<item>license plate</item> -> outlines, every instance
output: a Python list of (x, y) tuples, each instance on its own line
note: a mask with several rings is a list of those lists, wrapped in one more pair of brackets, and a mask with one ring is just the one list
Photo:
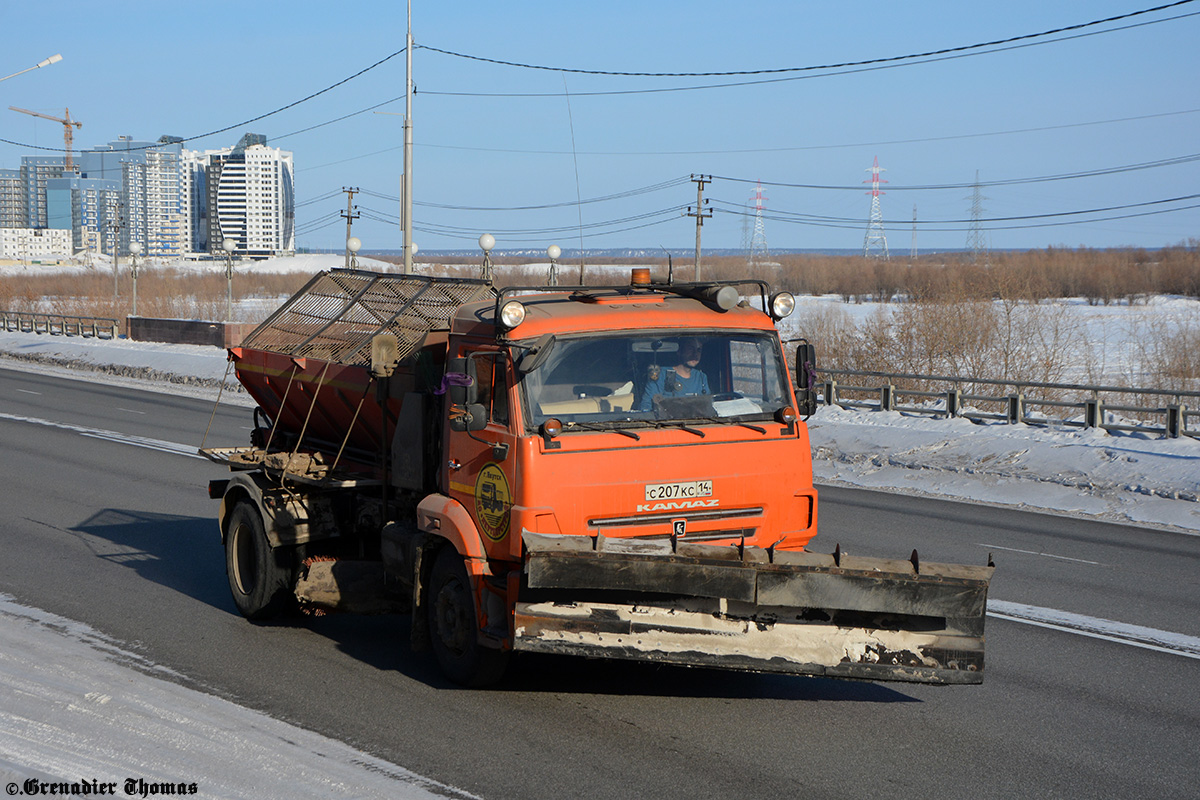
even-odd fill
[(645, 497), (646, 501), (655, 500), (707, 497), (712, 495), (712, 480), (699, 480), (688, 482), (652, 484), (645, 485)]

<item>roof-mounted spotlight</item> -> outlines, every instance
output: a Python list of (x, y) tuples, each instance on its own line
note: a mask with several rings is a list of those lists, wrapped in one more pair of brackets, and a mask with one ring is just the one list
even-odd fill
[(511, 300), (504, 303), (500, 310), (500, 324), (506, 329), (511, 329), (516, 327), (522, 323), (526, 316), (526, 310), (524, 305), (518, 300)]
[(793, 313), (796, 304), (795, 297), (790, 292), (782, 291), (772, 296), (770, 300), (770, 314), (774, 320), (781, 320), (789, 316)]

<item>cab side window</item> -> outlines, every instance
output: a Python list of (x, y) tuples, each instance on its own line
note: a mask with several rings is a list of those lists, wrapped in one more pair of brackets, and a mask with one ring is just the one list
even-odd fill
[(502, 354), (494, 352), (480, 352), (472, 355), (475, 365), (478, 385), (477, 402), (483, 405), (488, 411), (489, 421), (506, 426), (509, 421), (508, 398), (508, 386), (505, 363)]

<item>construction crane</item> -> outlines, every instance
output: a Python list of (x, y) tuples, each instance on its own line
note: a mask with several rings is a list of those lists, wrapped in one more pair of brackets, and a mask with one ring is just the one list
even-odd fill
[(74, 167), (72, 155), (73, 134), (72, 127), (81, 128), (83, 123), (71, 119), (69, 109), (65, 109), (64, 119), (57, 117), (9, 105), (10, 110), (27, 114), (32, 116), (62, 123), (64, 127), (64, 148), (65, 152), (64, 163), (64, 172), (74, 172)]

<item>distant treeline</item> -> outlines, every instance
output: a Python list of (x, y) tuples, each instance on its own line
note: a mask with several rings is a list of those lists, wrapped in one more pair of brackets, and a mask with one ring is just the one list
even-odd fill
[[(811, 253), (775, 254), (754, 264), (742, 256), (703, 255), (699, 277), (704, 280), (755, 278), (798, 294), (838, 294), (849, 302), (908, 300), (944, 301), (991, 299), (1036, 300), (1065, 297), (1083, 297), (1099, 305), (1117, 301), (1136, 302), (1156, 293), (1200, 298), (1200, 239), (1190, 239), (1186, 243), (1157, 249), (1130, 248), (1104, 249), (1054, 247), (1022, 251), (996, 251), (975, 257), (970, 253), (947, 253), (883, 259), (851, 255)], [(543, 283), (545, 255), (494, 255), (498, 282)], [(613, 278), (611, 267), (630, 262), (629, 256), (584, 256), (584, 281), (609, 283)], [(689, 281), (695, 278), (694, 258), (671, 257), (671, 267), (676, 281)], [(558, 261), (563, 283), (579, 283), (580, 258), (565, 256)], [(478, 254), (446, 257), (438, 261), (466, 274), (481, 261)], [(669, 259), (660, 255), (634, 259), (638, 265), (651, 265), (655, 279), (666, 280)], [(379, 260), (399, 262), (397, 257), (378, 255)], [(589, 275), (587, 267), (610, 267)], [(530, 261), (537, 261), (543, 266), (528, 267)]]

